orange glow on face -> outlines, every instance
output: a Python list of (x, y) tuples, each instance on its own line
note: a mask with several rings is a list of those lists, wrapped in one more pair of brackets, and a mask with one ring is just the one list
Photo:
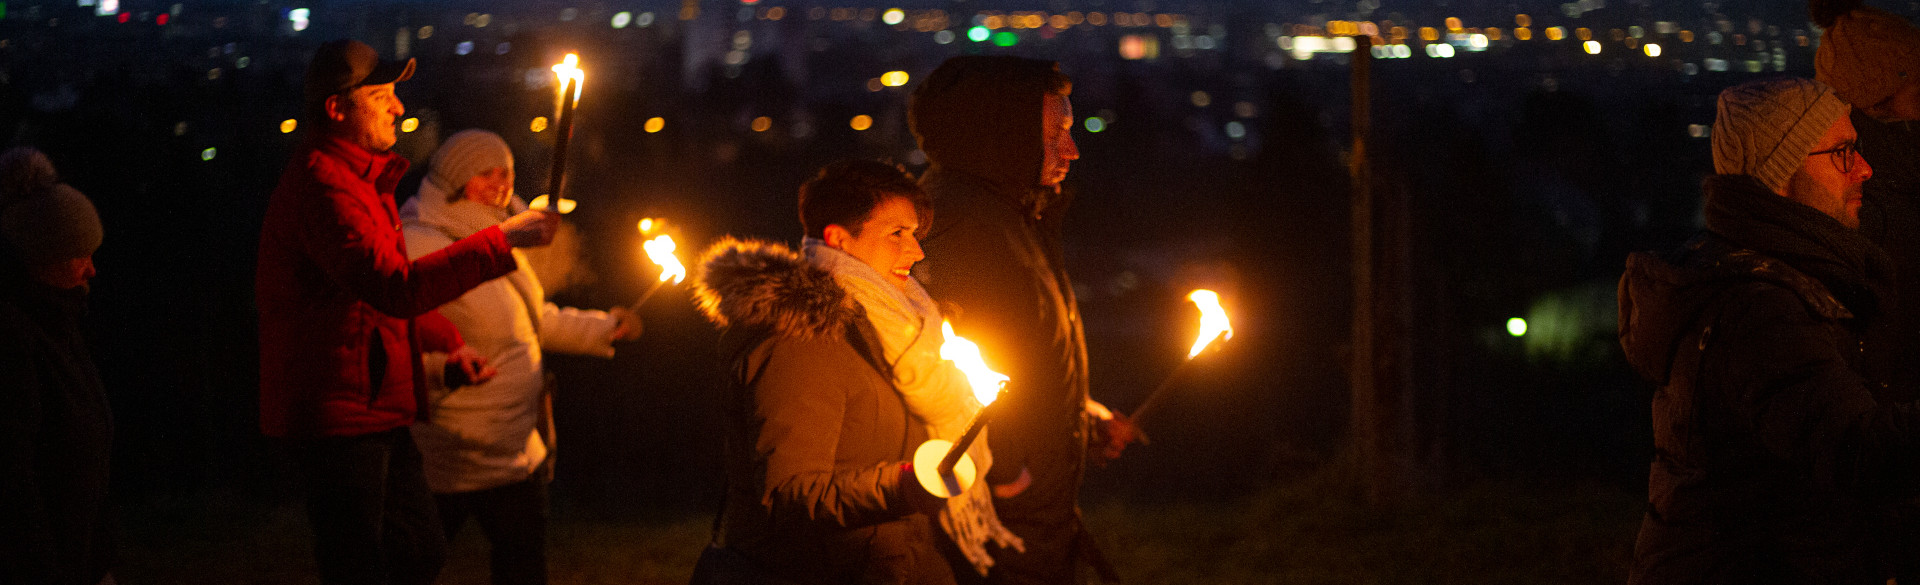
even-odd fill
[(677, 247), (671, 237), (663, 234), (643, 243), (643, 248), (650, 260), (663, 269), (658, 279), (663, 282), (670, 279), (676, 284), (680, 283), (687, 275), (687, 270), (673, 253)]
[(1197, 356), (1209, 346), (1216, 338), (1231, 339), (1233, 332), (1228, 317), (1219, 303), (1219, 297), (1213, 290), (1199, 289), (1190, 293), (1187, 298), (1196, 304), (1201, 313), (1201, 326), (1195, 342), (1190, 350), (1189, 359)]
[(944, 339), (940, 352), (940, 357), (951, 362), (964, 373), (977, 400), (983, 405), (991, 404), (997, 396), (1000, 389), (1010, 378), (992, 370), (985, 364), (977, 344), (958, 336), (954, 331), (949, 321), (943, 321), (942, 332)]

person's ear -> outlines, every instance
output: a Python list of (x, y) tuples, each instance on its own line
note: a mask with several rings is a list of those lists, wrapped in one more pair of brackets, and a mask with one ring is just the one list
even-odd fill
[(325, 98), (324, 105), (326, 115), (329, 120), (336, 122), (344, 121), (349, 104), (345, 101), (348, 99), (344, 94), (336, 94)]
[(837, 249), (843, 249), (845, 243), (854, 237), (849, 230), (838, 224), (830, 224), (823, 229), (822, 239), (829, 247)]

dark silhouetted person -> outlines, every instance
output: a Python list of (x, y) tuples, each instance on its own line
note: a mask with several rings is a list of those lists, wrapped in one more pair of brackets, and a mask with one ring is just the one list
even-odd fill
[(996, 404), (990, 440), (996, 462), (987, 479), (996, 486), (996, 507), (1005, 526), (1025, 541), (1025, 550), (998, 548), (989, 580), (998, 583), (1075, 583), (1083, 560), (1105, 568), (1080, 520), (1077, 499), (1090, 441), (1099, 456), (1114, 458), (1132, 436), (1132, 427), (1089, 399), (1085, 342), (1071, 282), (1064, 267), (1060, 229), (1070, 198), (1059, 187), (1079, 153), (1071, 135), (1070, 80), (1051, 62), (1012, 57), (966, 57), (951, 58), (929, 75), (912, 96), (908, 120), (931, 165), (919, 182), (933, 200), (932, 224), (925, 243), (929, 259), (919, 273), (933, 299), (959, 308), (953, 321), (956, 333), (978, 343), (988, 364), (1011, 378), (1003, 403)]
[(870, 315), (887, 307), (867, 304), (874, 296), (847, 287), (883, 286), (905, 294), (913, 288), (909, 269), (923, 257), (915, 235), (926, 196), (897, 169), (875, 162), (851, 161), (830, 165), (800, 190), (800, 216), (809, 247), (801, 254), (775, 243), (725, 239), (703, 255), (694, 290), (703, 313), (722, 330), (721, 353), (728, 375), (725, 411), (727, 493), (714, 538), (695, 569), (695, 584), (953, 584), (953, 572), (936, 545), (932, 515), (947, 504), (916, 481), (911, 462), (915, 451), (928, 437), (928, 420), (914, 413), (928, 408), (929, 397), (911, 395), (897, 383), (884, 332)]
[(0, 375), (6, 378), (0, 385), (0, 583), (24, 585), (92, 585), (109, 582), (113, 551), (109, 535), (108, 488), (113, 428), (110, 408), (81, 328), (90, 279), (96, 274), (91, 257), (103, 240), (103, 228), (94, 208), (85, 196), (65, 184), (57, 184), (52, 166), (37, 150), (17, 148), (0, 155)]
[(1877, 503), (1913, 493), (1913, 472), (1920, 464), (1920, 410), (1912, 404), (1876, 400), (1877, 381), (1863, 373), (1863, 332), (1882, 314), (1893, 266), (1883, 251), (1856, 232), (1862, 184), (1874, 172), (1858, 154), (1848, 108), (1826, 85), (1805, 78), (1744, 83), (1720, 93), (1712, 139), (1715, 173), (1704, 185), (1706, 231), (1680, 249), (1665, 255), (1633, 253), (1620, 284), (1620, 339), (1636, 371), (1659, 385), (1652, 402), (1655, 454), (1650, 470), (1649, 503), (1638, 537), (1630, 583), (1885, 583), (1887, 578), (1875, 557)]
[(1920, 399), (1920, 354), (1920, 136), (1911, 125), (1920, 119), (1920, 31), (1905, 18), (1863, 5), (1859, 0), (1817, 0), (1811, 3), (1811, 16), (1824, 30), (1815, 57), (1816, 79), (1831, 86), (1837, 96), (1854, 108), (1851, 115), (1862, 155), (1876, 171), (1864, 185), (1859, 232), (1886, 250), (1897, 266), (1895, 286), (1898, 301), (1887, 306), (1887, 314), (1873, 335), (1879, 355), (1869, 357), (1869, 363), (1887, 371), (1888, 397), (1902, 401)]
[[(492, 585), (546, 584), (547, 580), (546, 547), (548, 484), (552, 478), (550, 453), (555, 441), (543, 358), (548, 352), (614, 357), (614, 341), (638, 338), (640, 323), (622, 308), (609, 312), (562, 308), (547, 302), (543, 286), (529, 263), (522, 261), (514, 272), (482, 284), (437, 309), (460, 331), (461, 338), (498, 372), (490, 380), (462, 388), (428, 387), (429, 419), (414, 425), (414, 434), (448, 539), (472, 518), (489, 541)], [(509, 218), (527, 205), (513, 194), (513, 157), (505, 141), (490, 131), (471, 129), (453, 134), (435, 151), (417, 195), (400, 208), (409, 256), (419, 259)], [(423, 360), (431, 371), (446, 355), (430, 351)]]
[[(389, 151), (396, 140), (394, 121), (404, 111), (393, 85), (412, 76), (414, 61), (384, 62), (364, 43), (342, 39), (319, 46), (305, 79), (306, 118), (313, 131), (295, 152), (270, 199), (261, 235), (256, 280), (256, 302), (260, 312), (261, 426), (265, 435), (285, 438), (306, 477), (309, 521), (314, 532), (316, 557), (322, 583), (426, 584), (436, 577), (444, 558), (444, 539), (409, 426), (421, 419), (427, 375), (450, 376), (449, 387), (491, 376), (483, 358), (459, 342), (457, 331), (434, 308), (517, 268), (511, 247), (543, 244), (551, 238), (558, 217), (539, 211), (520, 214), (416, 260), (408, 260), (393, 192), (408, 162)], [(423, 350), (450, 352), (445, 369), (427, 372), (419, 358)]]

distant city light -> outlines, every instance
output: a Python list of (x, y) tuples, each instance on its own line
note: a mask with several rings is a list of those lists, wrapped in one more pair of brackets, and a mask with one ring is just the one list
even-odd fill
[(1191, 103), (1196, 107), (1204, 108), (1211, 104), (1211, 96), (1207, 92), (1196, 90), (1190, 94), (1189, 98)]
[(472, 41), (462, 41), (455, 46), (455, 53), (462, 56), (470, 54), (473, 50), (474, 44)]
[(430, 25), (427, 25), (422, 27), (418, 30), (416, 35), (418, 39), (424, 40), (432, 37), (435, 31), (434, 27)]
[(883, 84), (888, 87), (900, 87), (906, 85), (909, 80), (909, 74), (904, 71), (892, 71), (882, 75), (880, 78)]
[(104, 16), (117, 14), (119, 10), (119, 0), (98, 0), (96, 11), (96, 15)]
[(614, 29), (623, 29), (631, 24), (633, 16), (631, 12), (624, 11), (616, 13), (612, 18), (611, 25)]
[(310, 24), (311, 10), (306, 8), (296, 8), (288, 11), (287, 17), (291, 25), (292, 30), (297, 32), (306, 30)]
[(539, 133), (547, 129), (550, 121), (544, 116), (540, 116), (532, 119), (530, 126), (530, 132)]
[(968, 39), (974, 42), (984, 42), (990, 37), (991, 32), (986, 26), (974, 26), (967, 31)]
[(1507, 332), (1514, 337), (1523, 337), (1527, 332), (1527, 324), (1524, 318), (1517, 317), (1507, 319), (1506, 326)]
[(419, 118), (407, 118), (400, 123), (400, 130), (404, 133), (410, 133), (418, 129), (419, 125)]
[(217, 153), (215, 148), (211, 147), (201, 150), (200, 156), (203, 161), (210, 161), (214, 159)]
[(1654, 43), (1649, 43), (1643, 46), (1643, 50), (1648, 57), (1659, 57), (1662, 50), (1658, 44)]
[(650, 12), (642, 12), (635, 20), (636, 24), (641, 27), (649, 27), (654, 23), (655, 17), (654, 13)]
[(1088, 132), (1095, 133), (1100, 133), (1106, 129), (1106, 121), (1096, 115), (1085, 119), (1084, 126)]
[(1601, 53), (1602, 49), (1601, 44), (1597, 41), (1588, 40), (1583, 43), (1583, 47), (1586, 53), (1596, 55)]
[(770, 117), (765, 116), (761, 116), (752, 120), (751, 125), (751, 129), (755, 132), (764, 132), (770, 129), (772, 125), (772, 121)]
[(644, 127), (645, 132), (650, 133), (657, 133), (664, 129), (665, 121), (663, 117), (654, 117), (647, 120)]
[(998, 31), (993, 36), (993, 42), (996, 46), (1005, 47), (1010, 47), (1016, 45), (1019, 40), (1018, 35), (1011, 31)]
[(1225, 124), (1225, 132), (1231, 139), (1238, 140), (1244, 138), (1246, 134), (1246, 130), (1244, 124), (1238, 121), (1232, 121)]
[(1486, 34), (1471, 34), (1468, 42), (1470, 49), (1483, 50), (1489, 46), (1489, 40)]
[(849, 126), (856, 131), (864, 131), (872, 127), (873, 119), (868, 115), (863, 114), (854, 116), (850, 121)]
[(885, 11), (882, 17), (882, 22), (890, 26), (900, 24), (905, 21), (906, 16), (905, 12), (898, 8), (893, 8)]
[(952, 43), (955, 39), (955, 34), (949, 30), (940, 30), (934, 33), (934, 41), (938, 44), (944, 45)]
[(291, 119), (291, 118), (282, 121), (279, 125), (279, 130), (284, 134), (291, 133), (296, 130), (298, 124), (296, 119)]

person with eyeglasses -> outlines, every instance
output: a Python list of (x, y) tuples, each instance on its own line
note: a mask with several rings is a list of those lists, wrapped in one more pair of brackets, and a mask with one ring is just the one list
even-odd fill
[(1721, 92), (1711, 139), (1716, 174), (1704, 182), (1705, 231), (1676, 251), (1630, 254), (1619, 288), (1619, 336), (1630, 365), (1657, 387), (1652, 398), (1654, 453), (1648, 476), (1648, 503), (1638, 535), (1629, 583), (1886, 583), (1884, 505), (1920, 491), (1920, 405), (1879, 399), (1883, 379), (1863, 359), (1870, 349), (1864, 333), (1883, 315), (1894, 266), (1888, 255), (1858, 232), (1862, 185), (1875, 171), (1858, 153), (1849, 107), (1825, 83), (1788, 78), (1748, 82)]

